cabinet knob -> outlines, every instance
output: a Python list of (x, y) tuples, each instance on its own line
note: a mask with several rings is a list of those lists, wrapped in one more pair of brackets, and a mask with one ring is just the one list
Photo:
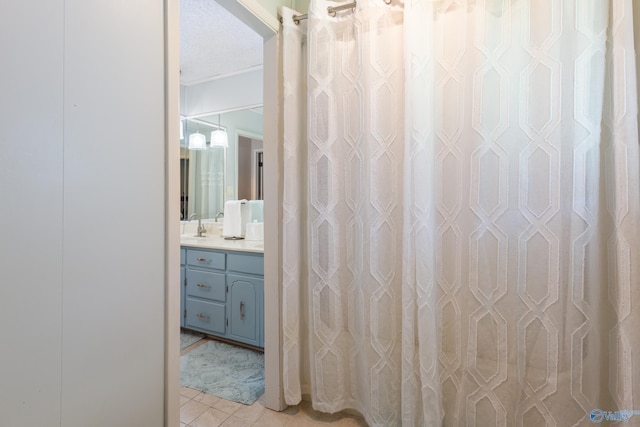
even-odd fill
[(200, 262), (204, 262), (208, 261), (208, 260), (204, 258), (199, 257), (195, 259)]
[(205, 320), (209, 318), (209, 316), (205, 314), (199, 313), (197, 313), (196, 316), (197, 317), (200, 319), (201, 319)]
[(211, 287), (209, 285), (205, 285), (200, 283), (199, 282), (196, 286), (200, 288), (207, 288), (207, 289)]
[(240, 318), (243, 319), (244, 317), (244, 302), (241, 301), (240, 304)]

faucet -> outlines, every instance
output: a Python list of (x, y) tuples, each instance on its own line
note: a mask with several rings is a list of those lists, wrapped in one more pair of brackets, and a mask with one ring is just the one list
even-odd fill
[(217, 213), (215, 217), (215, 222), (218, 222), (218, 220), (220, 217), (224, 217), (224, 213), (221, 211)]
[(206, 232), (206, 228), (202, 225), (201, 220), (201, 219), (197, 213), (194, 213), (188, 217), (189, 222), (192, 219), (197, 218), (198, 222), (197, 233), (195, 237), (204, 237), (204, 233)]

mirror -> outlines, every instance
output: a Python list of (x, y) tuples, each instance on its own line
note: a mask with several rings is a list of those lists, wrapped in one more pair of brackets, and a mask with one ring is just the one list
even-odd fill
[[(181, 219), (186, 220), (195, 213), (201, 218), (214, 218), (224, 210), (224, 202), (228, 200), (247, 199), (262, 199), (262, 108), (257, 107), (235, 111), (184, 118), (181, 123), (184, 137), (181, 141)], [(218, 147), (209, 148), (211, 132), (218, 128), (218, 122), (222, 129), (226, 130), (228, 138), (228, 148)], [(189, 135), (196, 132), (206, 135), (207, 149), (197, 151), (187, 149)]]

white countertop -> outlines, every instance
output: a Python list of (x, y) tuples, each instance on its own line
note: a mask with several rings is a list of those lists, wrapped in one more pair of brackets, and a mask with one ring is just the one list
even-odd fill
[(196, 237), (190, 234), (188, 235), (181, 235), (180, 242), (182, 246), (211, 249), (229, 250), (236, 251), (260, 253), (264, 253), (264, 241), (234, 240), (227, 240), (220, 236), (210, 235), (203, 237)]
[(203, 224), (207, 230), (204, 237), (195, 237), (197, 230), (197, 221), (181, 222), (181, 233), (180, 240), (181, 246), (185, 246), (199, 248), (238, 251), (260, 253), (264, 253), (264, 242), (261, 240), (226, 240), (221, 235), (221, 224), (217, 223), (203, 222)]

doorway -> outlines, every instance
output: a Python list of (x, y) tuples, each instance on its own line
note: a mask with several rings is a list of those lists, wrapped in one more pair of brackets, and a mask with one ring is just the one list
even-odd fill
[[(265, 322), (265, 376), (267, 377), (264, 403), (269, 409), (283, 410), (282, 402), (278, 344), (279, 340), (279, 297), (277, 267), (278, 258), (277, 227), (277, 204), (279, 195), (276, 184), (276, 170), (267, 171), (261, 175), (261, 184), (262, 194), (266, 193), (265, 221), (272, 224), (265, 233), (265, 286), (274, 289), (265, 295), (265, 318), (271, 318), (271, 322)], [(272, 141), (263, 148), (263, 155), (268, 159), (274, 159), (277, 154), (276, 133), (276, 80), (277, 26), (265, 24), (263, 20), (258, 19), (250, 13), (236, 0), (218, 0), (237, 16), (249, 17), (252, 28), (263, 26), (259, 31), (264, 43), (264, 64), (260, 71), (271, 84), (265, 84), (263, 104), (269, 106), (269, 112), (265, 112), (263, 133), (265, 140)], [(177, 16), (183, 12), (179, 1), (169, 9), (167, 18), (169, 23), (178, 21)], [(168, 345), (178, 349), (179, 334), (168, 333)], [(175, 202), (167, 201), (168, 207), (167, 218), (172, 218), (171, 211), (180, 209), (176, 198)], [(168, 384), (175, 383), (176, 369), (173, 365), (168, 367)], [(172, 108), (167, 106), (170, 135), (172, 123), (177, 121), (178, 114), (171, 114)], [(178, 68), (179, 57), (169, 55), (168, 68)], [(175, 34), (176, 25), (169, 30), (169, 44), (179, 39), (179, 32)], [(169, 167), (168, 181), (178, 180), (179, 172)], [(171, 248), (167, 248), (169, 264), (178, 257)], [(177, 400), (177, 392), (167, 391), (168, 401)], [(175, 358), (168, 349), (168, 364), (173, 363)], [(169, 76), (168, 85), (181, 79)], [(177, 302), (168, 300), (168, 311)], [(176, 315), (167, 315), (168, 322)], [(219, 112), (225, 110), (218, 105), (219, 110), (210, 110)], [(175, 292), (168, 291), (169, 295), (175, 295)], [(167, 244), (171, 244), (171, 237)], [(167, 420), (173, 417), (168, 415)]]
[(252, 152), (253, 156), (252, 157), (252, 181), (253, 185), (252, 190), (255, 199), (259, 200), (263, 200), (264, 196), (264, 173), (263, 168), (264, 164), (263, 155), (264, 153), (262, 149), (257, 149)]
[(257, 200), (264, 200), (263, 169), (263, 136), (244, 131), (238, 129), (237, 133), (238, 161), (237, 173), (238, 199)]

